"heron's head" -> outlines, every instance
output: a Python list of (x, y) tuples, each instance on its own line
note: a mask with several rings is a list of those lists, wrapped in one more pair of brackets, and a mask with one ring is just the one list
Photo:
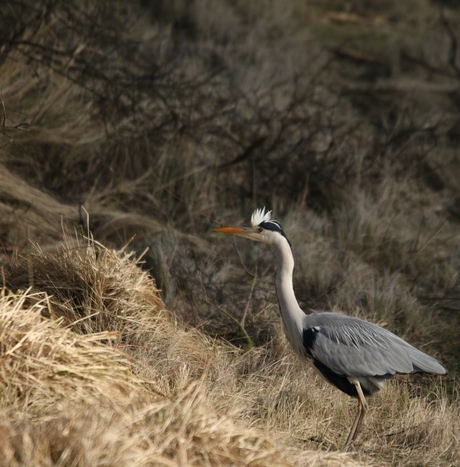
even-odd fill
[(283, 237), (290, 243), (285, 234), (280, 223), (275, 220), (271, 220), (271, 211), (265, 212), (265, 208), (261, 209), (256, 209), (252, 215), (251, 220), (251, 227), (226, 227), (214, 229), (217, 232), (231, 234), (248, 238), (252, 240), (269, 244), (274, 244), (280, 241), (280, 238)]

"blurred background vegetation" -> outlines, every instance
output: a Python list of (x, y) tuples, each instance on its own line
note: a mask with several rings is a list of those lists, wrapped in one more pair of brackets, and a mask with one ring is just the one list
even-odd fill
[(143, 265), (154, 277), (168, 306), (184, 323), (245, 348), (274, 341), (280, 330), (273, 280), (274, 262), (272, 251), (248, 242), (217, 237), (211, 229), (222, 224), (248, 223), (253, 208), (267, 206), (283, 224), (296, 256), (295, 289), (303, 309), (336, 309), (380, 323), (442, 360), (454, 374), (459, 365), (460, 273), (460, 13), (458, 2), (443, 0), (372, 1), (302, 0), (173, 0), (109, 1), (7, 0), (0, 10), (0, 265), (9, 272), (35, 243), (50, 251), (62, 244), (62, 229), (91, 231), (95, 239), (111, 248), (127, 247), (140, 254), (147, 248)]

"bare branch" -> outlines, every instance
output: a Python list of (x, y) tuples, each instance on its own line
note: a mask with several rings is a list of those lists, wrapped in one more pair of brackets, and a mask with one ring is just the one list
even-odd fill
[(458, 39), (453, 30), (447, 18), (446, 18), (444, 9), (442, 9), (441, 14), (441, 24), (445, 29), (450, 39), (449, 58), (449, 63), (456, 75), (460, 78), (460, 68), (457, 64), (457, 59), (456, 61), (458, 50)]
[(15, 141), (8, 133), (8, 131), (19, 130), (25, 131), (29, 131), (31, 126), (29, 122), (22, 122), (18, 124), (14, 125), (6, 125), (6, 121), (7, 117), (3, 96), (0, 96), (0, 111), (1, 115), (0, 120), (1, 120), (0, 125), (0, 133), (1, 133), (8, 138), (10, 142)]

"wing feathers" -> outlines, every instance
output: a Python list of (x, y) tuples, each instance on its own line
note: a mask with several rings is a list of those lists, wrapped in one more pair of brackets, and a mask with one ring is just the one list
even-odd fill
[(304, 343), (309, 346), (307, 353), (338, 374), (353, 377), (371, 376), (390, 377), (395, 374), (405, 374), (417, 372), (423, 372), (437, 374), (446, 374), (446, 370), (441, 364), (431, 357), (416, 349), (392, 333), (378, 326), (368, 322), (336, 313), (318, 313), (306, 316), (306, 323), (307, 328), (303, 336), (313, 335), (308, 333), (308, 329), (315, 328), (314, 339)]

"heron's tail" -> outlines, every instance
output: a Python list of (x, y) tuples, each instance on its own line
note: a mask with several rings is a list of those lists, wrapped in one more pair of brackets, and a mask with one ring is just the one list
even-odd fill
[(443, 365), (433, 358), (426, 354), (412, 347), (409, 352), (413, 367), (413, 371), (410, 373), (428, 373), (432, 374), (443, 375), (447, 374), (447, 369)]

